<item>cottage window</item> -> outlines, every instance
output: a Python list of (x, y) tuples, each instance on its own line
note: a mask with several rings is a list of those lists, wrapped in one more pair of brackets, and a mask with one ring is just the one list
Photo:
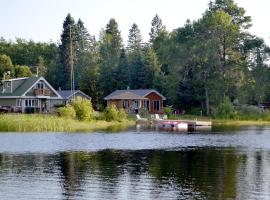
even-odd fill
[(144, 102), (144, 106), (149, 112), (150, 106), (150, 102), (151, 101), (147, 100), (145, 101)]
[(124, 109), (129, 108), (129, 101), (128, 100), (124, 100), (123, 103), (123, 107)]
[(160, 101), (156, 100), (154, 102), (154, 111), (159, 111), (160, 109)]
[(22, 99), (16, 99), (16, 107), (21, 107), (22, 105)]
[(40, 89), (44, 89), (44, 83), (41, 82), (37, 84), (37, 88)]
[(11, 83), (12, 82), (8, 81), (5, 83), (5, 87), (11, 87)]
[(39, 107), (39, 100), (37, 99), (26, 99), (25, 102), (25, 107)]

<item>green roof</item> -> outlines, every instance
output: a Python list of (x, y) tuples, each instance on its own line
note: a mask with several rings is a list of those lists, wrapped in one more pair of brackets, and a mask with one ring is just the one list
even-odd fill
[(22, 96), (32, 85), (33, 87), (33, 84), (41, 77), (30, 77), (26, 79), (25, 78), (24, 82), (11, 93), (1, 93), (0, 91), (0, 96)]

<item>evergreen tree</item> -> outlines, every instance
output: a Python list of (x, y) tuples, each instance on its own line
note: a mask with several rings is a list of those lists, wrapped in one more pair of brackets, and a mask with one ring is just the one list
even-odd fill
[(142, 48), (142, 38), (140, 30), (137, 25), (137, 24), (134, 23), (129, 31), (128, 42), (128, 48), (130, 51), (141, 50)]
[(80, 88), (82, 81), (86, 71), (88, 70), (87, 68), (91, 66), (92, 62), (89, 63), (89, 61), (88, 57), (91, 57), (94, 46), (94, 38), (90, 35), (88, 31), (85, 27), (84, 24), (80, 18), (76, 24), (76, 40), (77, 44), (76, 55), (76, 62), (74, 68), (74, 74), (75, 88)]
[(70, 14), (68, 14), (64, 21), (63, 26), (63, 31), (61, 35), (61, 43), (59, 47), (60, 48), (61, 64), (61, 68), (59, 76), (60, 82), (60, 87), (64, 88), (65, 89), (70, 89), (71, 87), (71, 75), (74, 65), (76, 62), (76, 52), (77, 46), (76, 41), (77, 33), (75, 24), (74, 20)]
[(160, 66), (158, 63), (156, 55), (153, 49), (152, 48), (148, 48), (146, 49), (144, 65), (145, 77), (146, 77), (145, 82), (145, 88), (155, 88), (155, 80), (160, 73)]
[(116, 73), (117, 67), (119, 63), (120, 53), (122, 46), (122, 40), (120, 32), (118, 28), (118, 26), (117, 22), (113, 19), (111, 19), (107, 25), (105, 30), (102, 34), (100, 44), (100, 69), (102, 73), (100, 75), (100, 84), (102, 89), (100, 90), (102, 91), (104, 96), (109, 94), (110, 93), (114, 90), (115, 90), (117, 84), (116, 81)]
[(165, 27), (162, 23), (162, 21), (157, 14), (156, 14), (151, 23), (151, 30), (149, 34), (150, 36), (149, 42), (152, 43), (153, 43), (156, 38), (162, 33), (160, 32), (164, 32), (166, 28)]
[(121, 49), (120, 57), (116, 75), (117, 76), (116, 81), (117, 79), (117, 89), (126, 89), (129, 85), (130, 87), (130, 72), (128, 62), (126, 56), (125, 49)]
[(145, 73), (144, 60), (144, 59), (142, 51), (137, 51), (133, 52), (130, 58), (129, 64), (130, 68), (131, 78), (131, 88), (134, 89), (145, 89), (147, 78)]

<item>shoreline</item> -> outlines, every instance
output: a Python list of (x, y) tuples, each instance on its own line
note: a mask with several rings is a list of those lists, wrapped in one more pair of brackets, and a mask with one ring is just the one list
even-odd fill
[(2, 114), (0, 117), (0, 132), (72, 132), (76, 133), (77, 132), (86, 132), (105, 131), (109, 129), (114, 130), (121, 129), (125, 129), (135, 125), (135, 121), (131, 120), (126, 120), (121, 122), (115, 121), (96, 120), (86, 121), (80, 121), (75, 119), (60, 117), (53, 115), (28, 114), (27, 114)]

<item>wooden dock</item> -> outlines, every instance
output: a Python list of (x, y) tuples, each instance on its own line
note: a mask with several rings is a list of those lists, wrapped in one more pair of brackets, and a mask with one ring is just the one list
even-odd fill
[(183, 122), (188, 124), (188, 126), (191, 126), (195, 127), (200, 126), (212, 126), (212, 121), (202, 121), (194, 119), (195, 120), (153, 120), (153, 123), (157, 123), (162, 121), (163, 122)]

